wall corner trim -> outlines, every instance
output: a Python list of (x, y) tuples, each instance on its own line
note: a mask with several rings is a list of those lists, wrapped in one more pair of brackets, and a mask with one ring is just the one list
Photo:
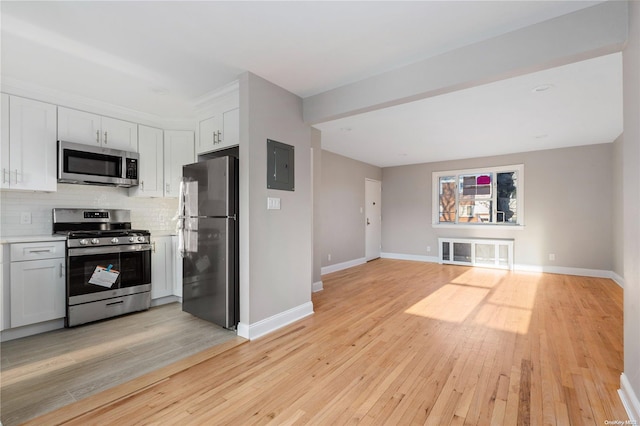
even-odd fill
[(631, 420), (637, 422), (640, 420), (640, 401), (637, 396), (633, 390), (629, 381), (627, 377), (623, 371), (620, 380), (620, 388), (618, 391), (619, 396), (628, 415)]
[(252, 324), (239, 323), (237, 329), (237, 335), (244, 338), (251, 340), (261, 337), (287, 325), (311, 315), (314, 313), (312, 302), (308, 302)]
[(323, 290), (323, 282), (321, 281), (317, 281), (319, 282), (314, 282), (312, 285), (312, 292), (318, 292)]

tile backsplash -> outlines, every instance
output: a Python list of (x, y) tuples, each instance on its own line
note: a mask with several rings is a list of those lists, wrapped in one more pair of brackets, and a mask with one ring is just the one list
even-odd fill
[[(131, 219), (133, 228), (150, 230), (154, 234), (166, 234), (174, 232), (176, 223), (173, 219), (177, 213), (178, 201), (174, 198), (147, 198), (129, 197), (128, 189), (124, 188), (66, 184), (58, 184), (58, 191), (50, 193), (38, 192), (0, 191), (0, 237), (16, 237), (25, 236), (48, 235), (52, 234), (52, 208), (96, 208), (127, 209), (131, 210)], [(21, 224), (21, 215), (30, 213), (31, 224)]]

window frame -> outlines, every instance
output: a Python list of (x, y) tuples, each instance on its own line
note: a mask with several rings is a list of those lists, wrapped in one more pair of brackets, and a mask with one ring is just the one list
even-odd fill
[[(499, 166), (479, 168), (439, 171), (432, 172), (432, 226), (440, 228), (465, 228), (510, 229), (523, 229), (525, 224), (524, 190), (525, 186), (524, 168), (524, 164), (515, 164), (513, 165)], [(492, 186), (492, 191), (496, 191), (497, 177), (497, 173), (507, 173), (510, 172), (517, 172), (516, 211), (518, 222), (513, 224), (501, 222), (479, 222), (473, 223), (469, 222), (463, 223), (458, 222), (460, 216), (459, 193), (459, 187), (460, 177), (464, 175), (483, 174), (493, 173)], [(440, 222), (440, 177), (454, 177), (456, 192), (455, 199), (456, 222)]]

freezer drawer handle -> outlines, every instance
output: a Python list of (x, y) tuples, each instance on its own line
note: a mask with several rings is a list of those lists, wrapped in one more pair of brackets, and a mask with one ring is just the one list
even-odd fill
[(123, 304), (124, 302), (125, 301), (121, 300), (120, 301), (109, 303), (108, 302), (105, 306), (117, 305), (118, 304)]

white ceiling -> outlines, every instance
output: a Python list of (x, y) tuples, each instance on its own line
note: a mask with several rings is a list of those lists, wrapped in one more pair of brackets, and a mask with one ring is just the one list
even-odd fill
[[(447, 51), (587, 7), (601, 2), (563, 1), (528, 1), (292, 2), (169, 2), (1, 1), (2, 51), (1, 74), (4, 82), (20, 82), (163, 117), (190, 118), (199, 99), (236, 79), (243, 71), (250, 71), (304, 98), (430, 57)], [(323, 148), (376, 165), (384, 166), (612, 141), (622, 132), (621, 58), (618, 54), (382, 110), (317, 125), (323, 132)], [(553, 90), (532, 94), (530, 90), (538, 84), (554, 84)]]

